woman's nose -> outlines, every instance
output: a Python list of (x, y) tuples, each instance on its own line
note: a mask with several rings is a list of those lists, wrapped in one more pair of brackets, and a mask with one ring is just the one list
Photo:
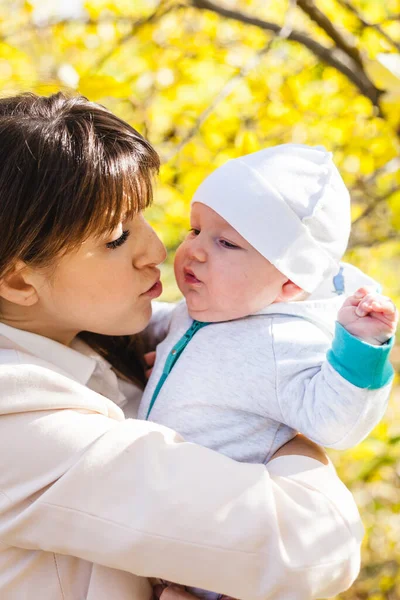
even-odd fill
[(142, 238), (141, 253), (137, 256), (135, 261), (137, 268), (142, 268), (148, 266), (155, 266), (161, 264), (166, 259), (167, 255), (166, 248), (154, 230), (147, 221), (143, 220), (143, 229), (141, 237)]

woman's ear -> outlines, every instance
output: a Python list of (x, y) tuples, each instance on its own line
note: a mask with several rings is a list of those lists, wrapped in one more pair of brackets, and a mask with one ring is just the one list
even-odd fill
[(274, 302), (288, 302), (293, 300), (299, 295), (303, 294), (303, 290), (296, 284), (291, 281), (292, 280), (287, 280), (282, 286), (281, 291), (277, 298)]
[(33, 306), (38, 300), (38, 296), (35, 288), (30, 281), (29, 270), (25, 263), (18, 261), (15, 265), (12, 270), (7, 273), (4, 277), (0, 279), (0, 297), (12, 303), (24, 306)]

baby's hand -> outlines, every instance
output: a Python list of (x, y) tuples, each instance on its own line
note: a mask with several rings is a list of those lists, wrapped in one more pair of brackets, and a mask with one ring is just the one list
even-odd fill
[(346, 299), (342, 307), (339, 311), (337, 320), (349, 333), (372, 345), (381, 345), (390, 339), (394, 334), (396, 330), (398, 318), (398, 314), (395, 306), (390, 298), (386, 297), (367, 287), (363, 287), (358, 290), (353, 295)]

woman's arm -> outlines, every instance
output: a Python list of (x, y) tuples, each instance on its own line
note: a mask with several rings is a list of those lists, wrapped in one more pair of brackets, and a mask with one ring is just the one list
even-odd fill
[[(324, 464), (328, 464), (328, 459), (326, 454), (323, 449), (300, 434), (299, 434), (283, 446), (275, 453), (274, 458), (281, 456), (300, 455), (309, 457), (319, 461)], [(172, 584), (170, 585), (157, 585), (154, 589), (154, 598), (158, 600), (192, 600), (196, 597), (187, 592), (181, 587)], [(228, 600), (228, 597), (223, 597), (223, 599)]]
[[(92, 562), (145, 576), (152, 576), (252, 600), (288, 598), (295, 588), (297, 600), (332, 596), (348, 587), (357, 575), (359, 566), (359, 549), (362, 533), (358, 512), (350, 494), (339, 480), (333, 468), (309, 457), (306, 452), (319, 452), (303, 441), (303, 456), (280, 455), (266, 466), (242, 464), (202, 447), (185, 442), (171, 430), (148, 422), (109, 418), (106, 403), (102, 415), (81, 407), (93, 405), (93, 392), (65, 379), (63, 388), (53, 373), (46, 385), (43, 378), (44, 370), (37, 370), (41, 377), (22, 376), (20, 387), (26, 380), (26, 389), (21, 401), (10, 403), (16, 409), (0, 416), (0, 456), (7, 457), (7, 463), (0, 471), (0, 541), (7, 545), (72, 555)], [(33, 410), (32, 396), (41, 399), (37, 409)], [(292, 442), (285, 450), (296, 452), (296, 442)], [(58, 411), (45, 407), (60, 406)], [(14, 388), (9, 386), (10, 398)]]

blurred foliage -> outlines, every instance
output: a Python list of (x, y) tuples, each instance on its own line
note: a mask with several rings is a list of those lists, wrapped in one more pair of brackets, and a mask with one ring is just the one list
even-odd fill
[[(103, 104), (134, 125), (159, 149), (163, 162), (156, 203), (148, 215), (171, 252), (163, 274), (168, 283), (164, 298), (172, 300), (178, 297), (171, 268), (173, 252), (187, 231), (189, 199), (198, 184), (210, 171), (230, 158), (275, 144), (289, 142), (320, 144), (330, 148), (352, 194), (353, 232), (347, 258), (381, 282), (386, 292), (399, 302), (400, 201), (399, 144), (400, 120), (400, 25), (398, 0), (269, 0), (163, 0), (89, 0), (82, 5), (52, 0), (0, 0), (0, 83), (3, 95), (28, 90), (46, 95), (60, 89), (77, 91)], [(343, 479), (355, 494), (367, 531), (363, 553), (363, 565), (359, 580), (341, 599), (394, 600), (400, 598), (400, 426), (399, 391), (395, 389), (386, 418), (366, 441), (349, 452), (330, 453)]]

